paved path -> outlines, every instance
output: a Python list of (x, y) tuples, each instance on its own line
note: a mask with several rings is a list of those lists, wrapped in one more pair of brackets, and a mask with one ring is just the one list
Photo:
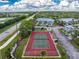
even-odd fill
[[(16, 25), (13, 26), (2, 33), (0, 35), (0, 41), (1, 41), (7, 37), (11, 34), (16, 31)], [(18, 23), (17, 26), (18, 29), (21, 23)]]
[(58, 29), (61, 27), (54, 27), (52, 28), (56, 36), (65, 49), (66, 52), (69, 57), (69, 59), (79, 59), (79, 52), (77, 52), (77, 51), (74, 47), (67, 39), (68, 38), (66, 38), (60, 33)]
[[(11, 34), (16, 31), (16, 25), (13, 26), (7, 30), (0, 34), (0, 41), (1, 41), (7, 37)], [(33, 15), (29, 17), (26, 19), (27, 21), (33, 18), (36, 14), (33, 14)], [(17, 25), (17, 29), (18, 29), (21, 23), (18, 23)]]
[[(17, 36), (19, 32), (16, 33), (6, 42), (1, 46), (0, 45), (0, 50), (4, 48), (11, 42), (12, 42), (13, 39)], [(10, 32), (5, 34), (5, 32), (6, 32), (8, 31), (3, 32), (2, 35), (2, 36), (6, 38), (5, 36), (7, 36), (11, 31), (12, 33), (15, 27), (15, 31), (16, 29), (16, 25), (14, 26), (12, 27), (14, 28), (8, 29)], [(27, 21), (33, 18), (36, 14), (33, 14), (33, 15), (29, 17), (26, 19)], [(17, 25), (18, 29), (21, 23), (18, 23)], [(4, 36), (3, 34), (4, 32)], [(2, 39), (1, 38), (1, 40), (2, 40)]]
[(19, 31), (13, 35), (10, 39), (1, 46), (0, 45), (0, 50), (4, 48), (11, 42), (12, 42), (13, 39), (18, 35)]

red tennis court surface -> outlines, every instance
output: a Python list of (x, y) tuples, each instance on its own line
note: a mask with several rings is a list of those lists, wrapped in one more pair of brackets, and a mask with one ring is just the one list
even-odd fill
[[(47, 51), (47, 56), (59, 56), (57, 51), (55, 47), (53, 39), (51, 37), (49, 32), (32, 32), (32, 33), (29, 39), (28, 44), (26, 44), (25, 51), (24, 49), (23, 56), (40, 56), (41, 51)], [(42, 36), (44, 35), (48, 38), (44, 40), (40, 39), (42, 40), (37, 39), (39, 40), (35, 40), (34, 36), (35, 38), (35, 34), (36, 36), (38, 34)], [(36, 43), (36, 44), (35, 45), (35, 43)], [(43, 48), (43, 46), (44, 46), (44, 47)]]

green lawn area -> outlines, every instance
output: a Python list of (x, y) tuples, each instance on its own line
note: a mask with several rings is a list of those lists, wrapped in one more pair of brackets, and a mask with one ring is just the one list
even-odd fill
[(67, 59), (67, 56), (65, 52), (64, 53), (64, 49), (59, 45), (61, 44), (57, 44), (57, 47), (62, 57), (63, 58), (22, 58), (22, 56), (23, 50), (27, 42), (28, 38), (24, 39), (21, 45), (17, 48), (16, 55), (16, 59)]
[(40, 32), (46, 32), (48, 30), (46, 29), (36, 29), (33, 31), (38, 32), (42, 31)]
[[(10, 53), (10, 51), (19, 38), (19, 34), (9, 45), (4, 48), (5, 49), (0, 50), (0, 59), (10, 59), (6, 57), (8, 56), (7, 55), (11, 54)], [(26, 44), (27, 40), (26, 39), (28, 38), (24, 39), (22, 45), (16, 49), (20, 49), (19, 48), (22, 49), (21, 52), (23, 52), (24, 47)], [(10, 38), (10, 36), (14, 35), (12, 34), (4, 40), (1, 44), (2, 44), (9, 39), (7, 38)], [(1, 31), (2, 32), (3, 32), (2, 28)], [(21, 50), (18, 50), (19, 53), (20, 51)], [(5, 27), (4, 32), (6, 29)], [(17, 54), (17, 53), (16, 51), (16, 56)], [(24, 19), (25, 20), (28, 18)], [(8, 28), (7, 27), (7, 29), (8, 29)], [(25, 42), (25, 43), (24, 44), (24, 42)], [(21, 48), (21, 47), (22, 47), (23, 48)], [(18, 54), (19, 55), (21, 54)], [(21, 57), (22, 56), (20, 56), (20, 57)], [(18, 56), (18, 58), (19, 58), (19, 57)]]
[(26, 44), (28, 40), (28, 36), (27, 38), (23, 39), (23, 41), (21, 45), (17, 48), (16, 53), (16, 59), (23, 59), (22, 56), (23, 51)]
[(59, 29), (59, 30), (64, 36), (66, 33), (66, 31), (62, 29)]
[[(79, 39), (75, 39), (75, 40), (70, 41), (72, 45), (74, 45), (75, 48), (79, 49)], [(68, 34), (64, 31), (66, 30), (61, 29), (59, 30), (63, 35)]]
[(4, 22), (14, 18), (16, 17), (9, 17), (7, 18), (0, 18), (0, 22)]
[[(4, 29), (0, 29), (0, 33), (1, 33), (8, 29), (16, 24), (15, 22), (14, 24), (12, 24), (3, 28)], [(29, 16), (22, 20), (23, 21), (24, 20), (28, 20), (34, 17), (34, 15), (30, 17), (31, 16)], [(20, 20), (19, 22), (21, 22)], [(17, 23), (18, 23), (18, 22), (17, 21)]]
[(10, 52), (10, 50), (8, 54), (7, 51), (8, 53), (8, 49), (12, 49), (12, 48), (16, 42), (19, 38), (19, 36), (17, 36), (9, 45), (4, 48), (5, 49), (0, 50), (0, 59), (1, 59), (2, 56), (2, 59), (10, 59), (8, 58), (7, 57), (7, 56)]
[[(23, 39), (22, 44), (18, 46), (17, 50), (16, 51), (16, 59), (67, 59), (67, 55), (65, 54), (64, 50), (59, 43), (58, 45), (57, 43), (57, 47), (59, 51), (62, 56), (62, 58), (22, 58), (22, 54), (25, 46), (28, 40), (28, 36), (27, 38)], [(17, 40), (19, 39), (19, 36), (17, 36), (7, 47), (0, 51), (0, 59), (1, 59), (2, 56), (2, 59), (7, 59), (6, 55), (7, 57), (7, 53), (6, 53), (10, 47), (11, 50)], [(5, 56), (5, 57), (4, 58), (4, 56)]]
[[(13, 34), (15, 34), (17, 32), (17, 30), (15, 31), (11, 34), (9, 36), (0, 42), (0, 46), (7, 41), (10, 37), (13, 36)], [(14, 23), (14, 24), (5, 27), (6, 28), (0, 29), (0, 33), (4, 32), (6, 30), (18, 23)], [(19, 22), (22, 22), (23, 20)], [(25, 20), (25, 19), (24, 19)]]
[(10, 38), (17, 32), (17, 30), (15, 31), (6, 38), (0, 42), (0, 47), (2, 45)]
[[(15, 23), (13, 24), (12, 24), (1, 29), (0, 28), (0, 33), (1, 33), (6, 30), (13, 26), (14, 25), (16, 24)], [(1, 22), (5, 22), (11, 19), (13, 19), (13, 16), (12, 18), (0, 18), (1, 19), (0, 22), (1, 24)]]
[(60, 54), (61, 54), (61, 58), (59, 59), (68, 59), (68, 57), (65, 52), (64, 48), (58, 43), (56, 44), (58, 45), (56, 45), (58, 49)]
[(16, 24), (15, 22), (14, 24), (12, 24), (1, 29), (0, 28), (0, 33), (1, 33), (8, 29)]
[[(66, 54), (64, 50), (64, 47), (63, 49), (59, 43), (56, 44), (58, 45), (56, 45), (58, 49), (60, 54), (61, 54), (62, 57), (60, 58), (22, 58), (23, 51), (26, 44), (27, 44), (28, 38), (28, 37), (24, 39), (23, 40), (23, 41), (21, 45), (17, 48), (16, 53), (16, 59), (68, 59)], [(19, 51), (20, 51), (20, 52), (19, 53)]]
[[(61, 53), (61, 58), (59, 59), (68, 59), (68, 57), (65, 52), (64, 48), (59, 44), (61, 43), (58, 43), (58, 41), (54, 43), (57, 43), (56, 46), (59, 51), (60, 55)], [(57, 39), (53, 31), (50, 32), (54, 39)]]
[(79, 39), (77, 39), (70, 42), (73, 44), (78, 50), (79, 48)]

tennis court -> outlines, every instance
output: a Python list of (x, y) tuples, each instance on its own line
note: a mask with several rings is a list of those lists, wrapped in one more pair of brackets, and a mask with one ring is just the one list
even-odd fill
[(51, 37), (49, 32), (32, 32), (32, 33), (29, 39), (28, 44), (26, 44), (23, 54), (23, 56), (26, 56), (24, 57), (29, 56), (29, 57), (32, 56), (34, 57), (35, 56), (40, 56), (41, 51), (46, 51), (47, 52), (47, 56), (59, 56), (59, 55), (55, 47), (54, 42)]

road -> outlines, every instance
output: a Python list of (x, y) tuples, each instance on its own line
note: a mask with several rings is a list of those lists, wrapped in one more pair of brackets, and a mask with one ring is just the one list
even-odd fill
[(16, 25), (13, 26), (2, 33), (0, 35), (0, 41), (1, 41), (7, 37), (11, 34), (16, 31), (17, 28), (18, 29), (21, 23), (19, 23), (18, 22), (17, 27), (16, 29)]
[(19, 31), (17, 32), (9, 39), (1, 46), (0, 45), (0, 50), (4, 48), (11, 42), (12, 42), (12, 41), (19, 33)]
[[(16, 31), (17, 28), (18, 29), (21, 23), (19, 23), (18, 22), (17, 27), (16, 29), (16, 25), (13, 26), (7, 30), (0, 34), (0, 41), (1, 41), (7, 37), (11, 34)], [(27, 21), (33, 18), (36, 14), (34, 14), (26, 19)]]
[(66, 38), (60, 33), (58, 29), (61, 27), (54, 27), (52, 28), (56, 36), (62, 45), (65, 49), (66, 52), (69, 57), (69, 59), (79, 59), (79, 51), (78, 53), (75, 47), (74, 49), (74, 46), (66, 39), (68, 38)]

